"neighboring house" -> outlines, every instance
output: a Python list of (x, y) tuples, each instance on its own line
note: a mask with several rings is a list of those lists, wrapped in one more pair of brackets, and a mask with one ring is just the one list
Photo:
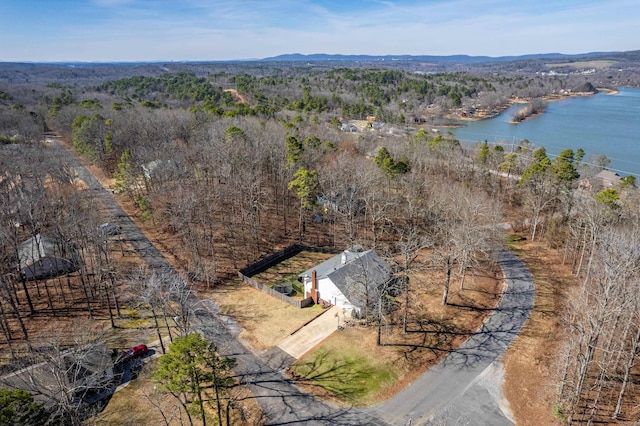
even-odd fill
[(81, 400), (88, 402), (87, 398), (92, 398), (94, 393), (100, 393), (109, 389), (114, 377), (113, 362), (109, 351), (106, 342), (95, 343), (81, 347), (65, 350), (57, 354), (54, 352), (41, 358), (46, 360), (6, 375), (0, 378), (0, 386), (15, 389), (24, 389), (30, 392), (36, 401), (48, 407), (60, 404), (73, 404)]
[(76, 271), (79, 263), (77, 257), (78, 253), (67, 245), (59, 244), (56, 240), (43, 236), (37, 233), (35, 236), (25, 241), (18, 246), (18, 258), (21, 271), (27, 280), (31, 280), (44, 279)]
[(163, 160), (154, 160), (146, 164), (142, 165), (144, 176), (146, 180), (151, 180), (161, 169), (172, 165), (170, 160), (165, 161)]
[(341, 131), (346, 132), (354, 133), (358, 132), (358, 128), (354, 124), (348, 123), (343, 123), (341, 126)]
[(353, 188), (349, 187), (344, 192), (328, 192), (321, 195), (317, 195), (317, 203), (324, 209), (325, 213), (330, 210), (339, 213), (344, 213), (352, 215), (356, 215), (364, 212), (364, 203), (361, 199), (357, 197), (356, 192)]
[(621, 177), (618, 174), (608, 170), (603, 170), (595, 176), (594, 181), (594, 185), (598, 188), (602, 188), (606, 189), (609, 188), (613, 188), (619, 185), (621, 181)]
[(366, 307), (376, 302), (382, 288), (392, 278), (392, 271), (385, 261), (380, 258), (375, 251), (371, 250), (362, 252), (347, 250), (308, 270), (300, 275), (304, 283), (305, 297), (311, 297), (316, 304), (324, 301), (339, 307), (357, 317), (361, 316)]

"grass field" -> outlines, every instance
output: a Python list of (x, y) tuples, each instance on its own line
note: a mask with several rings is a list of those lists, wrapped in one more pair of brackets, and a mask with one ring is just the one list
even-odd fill
[(378, 396), (395, 382), (399, 376), (405, 375), (403, 362), (397, 362), (400, 354), (392, 347), (372, 349), (375, 345), (375, 335), (360, 327), (348, 327), (340, 332), (334, 334), (330, 337), (317, 349), (294, 364), (291, 369), (297, 376), (304, 377), (310, 387), (318, 387), (344, 403), (362, 406), (376, 402)]
[(606, 60), (596, 60), (592, 61), (586, 61), (572, 62), (562, 63), (544, 64), (549, 68), (553, 68), (570, 67), (578, 69), (583, 68), (590, 68), (601, 69), (608, 68), (616, 64), (616, 61)]

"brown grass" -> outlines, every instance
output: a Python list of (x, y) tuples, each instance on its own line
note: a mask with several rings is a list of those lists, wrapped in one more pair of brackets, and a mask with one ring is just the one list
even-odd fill
[(301, 273), (331, 258), (336, 254), (314, 252), (310, 251), (303, 251), (273, 266), (265, 271), (251, 277), (265, 283), (272, 282), (277, 282), (283, 279), (291, 278), (295, 279)]
[(151, 382), (151, 373), (155, 368), (157, 360), (151, 360), (146, 363), (137, 379), (131, 381), (128, 386), (122, 389), (113, 395), (105, 409), (95, 419), (96, 425), (105, 426), (128, 424), (163, 424), (162, 416), (158, 408), (153, 405), (158, 404), (165, 410), (168, 417), (177, 403), (171, 395), (161, 395), (153, 392), (153, 386)]
[(274, 346), (281, 340), (318, 315), (322, 312), (322, 308), (318, 305), (302, 309), (296, 308), (247, 285), (238, 279), (216, 287), (211, 293), (200, 295), (210, 298), (218, 304), (222, 313), (233, 317), (243, 329), (240, 338), (246, 341), (254, 348), (260, 350), (265, 350)]
[[(113, 395), (105, 409), (93, 419), (97, 426), (144, 425), (156, 425), (165, 424), (163, 413), (170, 425), (179, 425), (188, 424), (187, 418), (180, 404), (172, 395), (158, 391), (157, 387), (152, 380), (152, 371), (156, 368), (157, 360), (149, 360), (142, 369), (139, 376), (128, 385)], [(233, 390), (235, 398), (242, 399), (242, 409), (231, 410), (231, 425), (250, 426), (263, 424), (261, 412), (254, 399), (248, 398), (251, 394), (244, 388), (237, 388)], [(206, 410), (209, 420), (217, 418), (213, 407), (206, 406)], [(203, 424), (200, 420), (193, 418), (195, 425)]]
[(278, 284), (284, 284), (289, 285), (293, 284), (294, 292), (291, 296), (300, 299), (305, 297), (299, 292), (295, 292), (295, 286), (299, 288), (303, 285), (296, 282), (299, 274), (313, 267), (334, 256), (334, 254), (306, 251), (302, 251), (296, 255), (282, 261), (265, 271), (255, 275), (252, 278), (271, 287)]

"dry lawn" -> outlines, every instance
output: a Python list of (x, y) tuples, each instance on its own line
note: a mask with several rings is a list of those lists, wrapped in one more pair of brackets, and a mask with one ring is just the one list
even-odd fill
[(151, 373), (155, 368), (156, 360), (149, 360), (145, 365), (137, 378), (133, 380), (125, 387), (113, 395), (105, 408), (95, 419), (96, 425), (104, 426), (108, 425), (139, 424), (163, 424), (162, 415), (159, 407), (163, 407), (166, 417), (179, 419), (179, 411), (176, 406), (179, 405), (171, 395), (162, 395), (153, 391), (153, 385), (151, 381)]
[(208, 297), (218, 304), (221, 312), (234, 318), (243, 329), (240, 338), (247, 342), (254, 348), (258, 350), (265, 350), (274, 346), (285, 337), (291, 334), (306, 323), (322, 313), (322, 308), (318, 305), (300, 309), (272, 297), (236, 279), (223, 285), (218, 286), (211, 292), (200, 297)]
[[(137, 378), (128, 385), (113, 395), (105, 409), (92, 420), (99, 426), (146, 425), (158, 425), (162, 424), (177, 425), (188, 424), (188, 419), (178, 401), (170, 394), (159, 392), (151, 377), (152, 372), (156, 366), (157, 360), (149, 360), (145, 365)], [(262, 424), (261, 412), (254, 399), (249, 398), (242, 401), (242, 409), (231, 410), (231, 424), (243, 426), (258, 426)], [(249, 396), (248, 390), (238, 387), (234, 392), (234, 396), (239, 399)], [(206, 406), (206, 410), (209, 418), (209, 423), (216, 418), (214, 407)], [(203, 423), (194, 418), (194, 425), (199, 425)]]
[(253, 276), (253, 278), (263, 282), (277, 282), (282, 279), (295, 278), (301, 273), (336, 255), (334, 254), (307, 251), (303, 251), (293, 256), (283, 260), (277, 264), (272, 266), (267, 270)]
[(296, 255), (282, 261), (265, 271), (255, 275), (252, 278), (272, 288), (275, 285), (290, 285), (295, 291), (289, 296), (299, 299), (304, 298), (303, 292), (303, 284), (297, 281), (299, 274), (317, 265), (334, 256), (334, 254), (322, 253), (318, 252), (302, 251)]

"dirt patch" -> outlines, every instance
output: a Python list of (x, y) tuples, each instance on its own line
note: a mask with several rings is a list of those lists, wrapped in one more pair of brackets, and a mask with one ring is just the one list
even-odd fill
[(518, 425), (562, 424), (552, 416), (555, 396), (556, 360), (560, 342), (564, 341), (564, 333), (559, 320), (564, 308), (563, 302), (574, 284), (574, 279), (567, 265), (562, 265), (562, 257), (560, 253), (547, 248), (541, 243), (522, 242), (514, 244), (514, 251), (533, 273), (536, 292), (534, 305), (529, 318), (518, 336), (509, 347), (504, 357), (505, 377), (504, 392)]
[(244, 104), (248, 103), (247, 99), (243, 95), (239, 94), (237, 90), (235, 89), (226, 89), (223, 91), (230, 93), (236, 102)]

